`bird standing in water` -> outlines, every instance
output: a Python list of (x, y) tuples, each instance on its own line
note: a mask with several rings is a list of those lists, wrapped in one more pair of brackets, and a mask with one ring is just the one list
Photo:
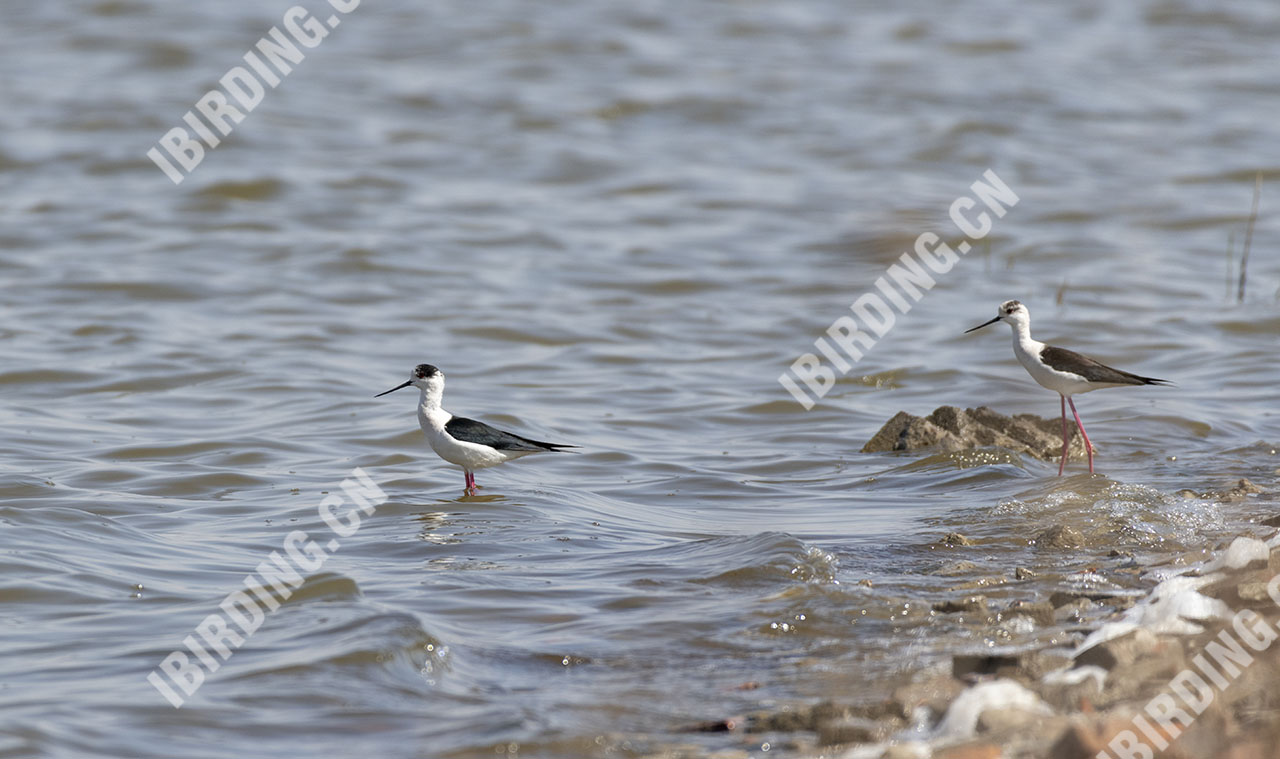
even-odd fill
[(1093, 471), (1093, 449), (1072, 399), (1072, 395), (1104, 388), (1145, 385), (1168, 385), (1173, 384), (1165, 380), (1141, 376), (1112, 368), (1084, 355), (1065, 349), (1045, 344), (1032, 339), (1030, 332), (1030, 318), (1028, 309), (1016, 299), (1000, 304), (996, 318), (964, 332), (969, 333), (999, 321), (1007, 322), (1013, 331), (1013, 347), (1015, 356), (1032, 377), (1042, 386), (1058, 393), (1061, 399), (1063, 446), (1059, 475), (1063, 473), (1069, 449), (1069, 429), (1065, 414), (1068, 403), (1085, 444), (1091, 475)]
[(493, 466), (534, 453), (547, 452), (558, 452), (578, 446), (540, 442), (497, 429), (481, 422), (453, 415), (441, 407), (445, 376), (434, 365), (420, 364), (414, 368), (408, 381), (373, 397), (378, 397), (412, 385), (421, 390), (418, 411), (419, 423), (435, 453), (447, 462), (460, 466), (465, 471), (465, 494), (474, 495), (477, 487), (474, 475), (476, 470)]

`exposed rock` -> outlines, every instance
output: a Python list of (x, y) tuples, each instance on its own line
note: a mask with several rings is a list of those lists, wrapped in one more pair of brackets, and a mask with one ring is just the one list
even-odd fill
[(1103, 670), (1093, 667), (1056, 671), (1042, 677), (1043, 684), (1039, 691), (1045, 702), (1056, 709), (1069, 712), (1080, 709), (1082, 704), (1095, 702), (1102, 693), (1107, 675)]
[(1118, 606), (1127, 606), (1132, 604), (1125, 604), (1123, 600), (1131, 600), (1130, 596), (1122, 595), (1115, 591), (1105, 591), (1071, 590), (1069, 591), (1055, 591), (1050, 595), (1049, 602), (1055, 609), (1060, 607), (1069, 605), (1081, 600), (1103, 602)]
[(1082, 759), (1095, 756), (1105, 748), (1105, 743), (1098, 734), (1098, 729), (1088, 720), (1084, 718), (1079, 718), (1066, 727), (1053, 743), (1048, 753), (1049, 759)]
[(826, 720), (818, 725), (817, 730), (819, 745), (826, 746), (849, 743), (874, 743), (886, 737), (887, 729), (883, 724), (871, 720), (855, 717), (844, 717), (838, 719)]
[(1110, 671), (1120, 665), (1128, 666), (1140, 657), (1154, 651), (1158, 642), (1154, 635), (1145, 628), (1139, 628), (1130, 632), (1100, 643), (1079, 653), (1075, 658), (1077, 666), (1095, 665)]
[(1068, 665), (1071, 661), (1069, 653), (1062, 650), (1049, 650), (1033, 650), (1024, 652), (1018, 656), (1019, 664), (1015, 678), (1025, 682), (1039, 683), (1051, 672), (1057, 671)]
[(1054, 623), (1054, 606), (1047, 602), (1033, 602), (1018, 600), (1013, 602), (1006, 608), (1004, 613), (1008, 616), (1020, 615), (1030, 617), (1037, 625), (1048, 626)]
[(1088, 612), (1092, 610), (1094, 602), (1087, 598), (1078, 598), (1074, 600), (1060, 605), (1055, 605), (1055, 621), (1062, 623), (1067, 623), (1078, 622), (1084, 619)]
[(899, 743), (888, 746), (881, 755), (880, 759), (927, 759), (931, 755), (929, 749), (921, 743), (913, 742)]
[(936, 602), (932, 605), (932, 610), (942, 613), (985, 612), (987, 608), (987, 600), (985, 596), (977, 595), (959, 599), (955, 599)]
[(971, 681), (975, 679), (994, 676), (1019, 681), (1025, 683), (1038, 683), (1048, 672), (1060, 669), (1069, 663), (1069, 657), (1064, 652), (1056, 651), (1032, 650), (1015, 654), (994, 655), (984, 654), (958, 654), (952, 656), (952, 676), (960, 680)]
[(1081, 533), (1073, 527), (1066, 525), (1054, 525), (1036, 535), (1033, 539), (1033, 543), (1043, 548), (1075, 548), (1084, 545), (1084, 539)]
[(753, 732), (794, 732), (814, 729), (813, 707), (803, 707), (801, 708), (787, 708), (774, 712), (762, 712), (751, 715), (749, 721)]
[(964, 684), (949, 676), (940, 675), (903, 686), (895, 690), (892, 700), (898, 710), (896, 716), (909, 720), (917, 707), (926, 706), (936, 714), (943, 714), (950, 704), (965, 688)]
[[(1114, 756), (1108, 745), (1122, 733), (1135, 733), (1135, 728), (1130, 715), (1113, 714), (1109, 716), (1078, 716), (1059, 736), (1048, 753), (1049, 759), (1092, 759), (1098, 755)], [(1173, 759), (1186, 756), (1183, 752), (1187, 741), (1167, 732), (1156, 726), (1154, 721), (1148, 721), (1147, 725), (1151, 730), (1161, 733), (1167, 745), (1177, 743), (1169, 752), (1157, 754), (1166, 759)], [(1137, 739), (1145, 744), (1150, 741), (1140, 732), (1136, 732)], [(1121, 745), (1129, 745), (1123, 739)]]
[(1149, 691), (1153, 683), (1167, 683), (1187, 666), (1184, 650), (1181, 643), (1174, 639), (1163, 639), (1160, 644), (1128, 665), (1117, 665), (1108, 675), (1103, 692), (1094, 699), (1094, 705), (1103, 708), (1135, 699)]
[(1268, 744), (1262, 741), (1253, 741), (1228, 747), (1222, 755), (1222, 759), (1273, 759), (1274, 753)]
[(939, 543), (944, 546), (950, 547), (961, 546), (970, 546), (974, 545), (973, 541), (965, 536), (955, 532), (949, 532), (940, 539)]
[[(853, 730), (852, 724), (873, 725), (876, 731), (871, 740), (883, 740), (891, 733), (902, 727), (901, 705), (891, 699), (867, 704), (845, 704), (827, 701), (806, 705), (789, 705), (777, 711), (762, 711), (751, 714), (746, 721), (752, 732), (777, 732), (822, 731), (826, 724), (831, 735), (842, 728), (837, 723), (849, 721), (848, 730)], [(856, 739), (848, 738), (838, 742), (849, 742)]]
[[(1278, 715), (1276, 705), (1276, 684), (1280, 679), (1280, 660), (1273, 656), (1259, 655), (1255, 653), (1256, 658), (1253, 664), (1249, 665), (1220, 697), (1234, 714)], [(1276, 738), (1280, 738), (1280, 722), (1273, 725), (1272, 734), (1273, 745), (1277, 745)], [(1260, 629), (1264, 624), (1259, 622), (1259, 627), (1253, 629)], [(1246, 651), (1251, 648), (1246, 643)]]
[(985, 742), (971, 742), (941, 749), (933, 753), (933, 759), (1000, 759), (1002, 755), (1002, 750), (1000, 746)]
[(867, 719), (890, 723), (891, 733), (904, 727), (900, 704), (892, 698), (881, 701), (859, 704), (851, 708), (849, 716), (855, 716)]
[(1260, 602), (1269, 600), (1268, 583), (1260, 581), (1240, 583), (1237, 587), (1237, 596), (1243, 600), (1250, 602)]
[(998, 576), (986, 576), (958, 583), (952, 586), (953, 589), (960, 590), (986, 588), (996, 587), (1005, 584), (1006, 579)]
[(735, 730), (742, 726), (744, 722), (744, 718), (740, 717), (730, 717), (724, 719), (707, 721), (684, 726), (681, 731), (690, 732), (730, 732)]
[(1138, 603), (1139, 598), (1131, 595), (1114, 596), (1106, 597), (1105, 603), (1113, 609), (1118, 611), (1128, 609)]
[(984, 710), (979, 717), (976, 731), (980, 733), (995, 732), (1003, 732), (1021, 727), (1044, 722), (1045, 716), (1042, 712), (1016, 707), (992, 709)]
[(1020, 661), (1018, 656), (985, 655), (981, 654), (962, 654), (952, 656), (952, 676), (958, 679), (962, 679), (972, 676), (980, 676), (1004, 674), (1010, 674), (1009, 670), (1017, 670)]
[[(1188, 489), (1178, 490), (1178, 495), (1188, 498), (1204, 499), (1233, 502), (1245, 500), (1251, 495), (1264, 492), (1262, 488), (1247, 479), (1242, 478), (1228, 488), (1224, 489), (1203, 491), (1199, 492)], [(1269, 525), (1269, 521), (1262, 523)]]
[(1249, 480), (1242, 478), (1230, 488), (1224, 491), (1223, 494), (1227, 500), (1242, 500), (1249, 495), (1263, 492), (1262, 488)]
[(815, 726), (820, 722), (853, 716), (848, 706), (831, 701), (822, 701), (812, 706), (809, 710), (809, 720), (811, 725)]
[(1035, 578), (1038, 574), (1031, 570), (1023, 567), (1017, 567), (1014, 574), (1016, 580), (1023, 580)]
[(973, 561), (961, 560), (949, 563), (931, 572), (931, 574), (939, 576), (950, 576), (966, 574), (975, 569), (977, 565)]
[[(1061, 456), (1062, 443), (1061, 420), (1046, 419), (1027, 414), (1005, 416), (985, 407), (964, 410), (950, 406), (941, 406), (927, 417), (918, 417), (903, 411), (891, 418), (862, 448), (863, 452), (908, 451), (934, 447), (946, 452), (993, 446), (1045, 460), (1054, 460)], [(1085, 455), (1083, 443), (1073, 429), (1069, 455), (1081, 457)]]
[[(747, 729), (739, 745), (758, 744), (765, 732), (798, 732), (817, 737), (823, 746), (900, 740), (884, 749), (884, 759), (889, 759), (973, 759), (995, 759), (1000, 756), (1034, 759), (1093, 759), (1102, 755), (1124, 757), (1111, 743), (1126, 744), (1136, 727), (1133, 718), (1182, 671), (1205, 671), (1191, 664), (1192, 657), (1206, 655), (1207, 646), (1229, 637), (1243, 641), (1254, 662), (1238, 669), (1228, 689), (1217, 689), (1209, 707), (1195, 716), (1195, 725), (1175, 738), (1151, 719), (1142, 730), (1158, 730), (1173, 747), (1154, 754), (1159, 759), (1187, 759), (1200, 756), (1233, 759), (1279, 758), (1280, 726), (1275, 683), (1280, 682), (1280, 658), (1275, 647), (1260, 653), (1248, 642), (1274, 635), (1280, 613), (1267, 592), (1267, 584), (1280, 566), (1276, 552), (1268, 548), (1269, 566), (1262, 569), (1257, 537), (1250, 537), (1217, 546), (1224, 556), (1234, 551), (1243, 560), (1226, 562), (1198, 591), (1236, 610), (1250, 609), (1257, 617), (1196, 619), (1204, 631), (1184, 636), (1138, 628), (1072, 656), (1067, 647), (1106, 622), (1100, 602), (1110, 607), (1132, 603), (1137, 593), (1117, 587), (1064, 589), (1054, 593), (1049, 602), (1000, 600), (1002, 617), (1025, 616), (1045, 624), (1074, 615), (1077, 621), (1038, 637), (1029, 651), (1002, 647), (1000, 656), (987, 649), (970, 648), (975, 654), (952, 656), (952, 674), (932, 676), (898, 688), (890, 699), (871, 703), (826, 702), (753, 716), (744, 724), (740, 718), (703, 723), (691, 729), (722, 732)], [(790, 739), (766, 736), (771, 745), (789, 755), (841, 755), (814, 743), (810, 737)], [(904, 727), (922, 724), (923, 707), (931, 711), (935, 730), (960, 743), (905, 739)], [(1026, 692), (1035, 702), (990, 701), (979, 689), (1005, 683)], [(988, 612), (988, 600), (980, 595), (963, 598), (939, 602), (934, 609)], [(662, 759), (691, 759), (696, 756), (719, 757), (692, 746), (674, 753), (663, 750)], [(1244, 637), (1239, 620), (1244, 619), (1257, 638)], [(1203, 553), (1176, 560), (1171, 566), (1182, 567)], [(965, 681), (978, 681), (966, 690)]]
[(1259, 608), (1266, 610), (1274, 608), (1267, 587), (1275, 572), (1270, 568), (1247, 570), (1227, 575), (1216, 581), (1204, 586), (1200, 590), (1200, 594), (1221, 600), (1233, 609), (1250, 608)]

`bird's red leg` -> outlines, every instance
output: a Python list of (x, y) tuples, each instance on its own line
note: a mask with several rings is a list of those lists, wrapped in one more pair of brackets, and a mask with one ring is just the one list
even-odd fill
[(465, 485), (464, 492), (468, 495), (474, 495), (474, 476), (471, 471), (464, 470), (465, 480)]
[(1067, 460), (1069, 448), (1069, 438), (1068, 425), (1065, 414), (1066, 410), (1066, 397), (1060, 394), (1061, 406), (1061, 412), (1063, 447), (1059, 470), (1059, 477), (1063, 474), (1065, 464)]
[(1094, 474), (1093, 461), (1093, 448), (1081, 421), (1072, 399), (1068, 398), (1076, 422), (1084, 439), (1089, 462), (1089, 469), (1091, 474)]

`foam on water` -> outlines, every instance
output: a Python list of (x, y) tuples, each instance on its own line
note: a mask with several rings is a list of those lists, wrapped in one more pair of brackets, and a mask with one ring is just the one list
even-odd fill
[(1234, 539), (1226, 549), (1199, 567), (1201, 574), (1191, 576), (1181, 573), (1164, 579), (1141, 601), (1123, 613), (1119, 620), (1101, 625), (1076, 647), (1076, 654), (1137, 629), (1144, 628), (1158, 634), (1190, 635), (1200, 633), (1204, 627), (1196, 622), (1230, 618), (1231, 609), (1224, 601), (1199, 594), (1199, 589), (1220, 579), (1222, 569), (1238, 569), (1258, 561), (1268, 561), (1271, 551), (1266, 542), (1254, 538), (1241, 536)]
[(1239, 569), (1256, 562), (1266, 563), (1270, 557), (1270, 548), (1267, 543), (1259, 539), (1241, 536), (1236, 538), (1231, 542), (1226, 551), (1222, 553), (1203, 567), (1204, 572), (1213, 572), (1225, 569)]
[(1034, 693), (1015, 681), (1003, 679), (976, 684), (959, 694), (950, 706), (932, 735), (933, 740), (941, 742), (956, 741), (971, 737), (975, 734), (979, 717), (985, 711), (991, 709), (1019, 709), (1047, 715), (1052, 713), (1051, 709)]

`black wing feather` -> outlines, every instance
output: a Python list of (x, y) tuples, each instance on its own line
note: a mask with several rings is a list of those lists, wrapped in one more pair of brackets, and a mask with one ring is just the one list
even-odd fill
[(1053, 346), (1046, 346), (1041, 352), (1040, 357), (1045, 363), (1060, 370), (1075, 373), (1092, 382), (1133, 385), (1170, 385), (1167, 380), (1145, 377), (1110, 367), (1088, 357), (1070, 350)]
[(467, 418), (454, 416), (445, 425), (445, 432), (459, 440), (489, 446), (498, 450), (517, 451), (555, 451), (565, 448), (575, 448), (575, 446), (537, 441), (503, 431), (481, 422)]

